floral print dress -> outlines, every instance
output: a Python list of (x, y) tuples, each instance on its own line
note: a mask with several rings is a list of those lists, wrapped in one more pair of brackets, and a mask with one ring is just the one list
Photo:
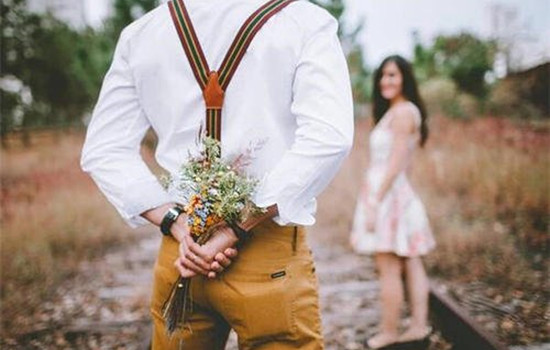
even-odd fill
[(435, 243), (424, 206), (410, 184), (407, 174), (414, 151), (418, 145), (421, 119), (420, 112), (412, 102), (406, 102), (413, 111), (417, 128), (415, 134), (410, 136), (408, 145), (407, 164), (395, 179), (390, 189), (386, 194), (378, 208), (374, 232), (367, 231), (367, 217), (372, 214), (367, 211), (367, 199), (370, 191), (376, 191), (380, 188), (385, 177), (391, 154), (394, 135), (390, 127), (390, 123), (393, 116), (391, 109), (383, 116), (372, 131), (369, 138), (370, 152), (370, 164), (364, 175), (362, 190), (357, 201), (350, 240), (352, 248), (358, 253), (390, 252), (403, 257), (414, 257), (424, 255), (435, 247)]

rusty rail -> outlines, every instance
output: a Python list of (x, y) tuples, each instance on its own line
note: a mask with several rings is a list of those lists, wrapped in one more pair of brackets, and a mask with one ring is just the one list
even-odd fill
[(432, 284), (430, 288), (430, 295), (429, 299), (430, 307), (430, 311), (438, 328), (442, 333), (445, 339), (452, 343), (454, 350), (505, 350), (509, 348), (501, 343), (496, 337), (485, 330), (455, 302), (449, 297), (438, 289), (436, 285)]

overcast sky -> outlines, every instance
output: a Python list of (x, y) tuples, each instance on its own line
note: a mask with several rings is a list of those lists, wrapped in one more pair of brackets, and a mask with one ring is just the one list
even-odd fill
[(363, 45), (366, 60), (369, 65), (376, 65), (386, 56), (393, 53), (397, 53), (410, 57), (413, 44), (411, 32), (417, 30), (423, 42), (430, 42), (432, 38), (438, 34), (456, 33), (462, 31), (472, 32), (487, 38), (492, 32), (492, 5), (500, 4), (509, 10), (517, 10), (517, 18), (507, 27), (523, 44), (524, 55), (526, 60), (542, 60), (542, 56), (550, 60), (550, 0), (462, 0), (458, 1), (446, 0), (346, 0), (347, 8), (346, 15), (349, 23), (358, 23), (359, 19), (364, 19), (364, 29), (359, 38), (359, 42)]
[[(527, 65), (550, 59), (550, 0), (345, 0), (347, 22), (351, 24), (364, 20), (364, 29), (358, 38), (364, 49), (366, 62), (370, 66), (376, 66), (386, 55), (398, 53), (410, 58), (413, 42), (411, 33), (416, 30), (423, 42), (429, 43), (434, 36), (441, 33), (447, 34), (468, 31), (487, 38), (492, 32), (492, 5), (499, 4), (510, 10), (516, 9), (517, 17), (509, 27), (523, 45), (517, 49), (522, 51), (522, 55)], [(88, 22), (98, 25), (108, 12), (109, 0), (86, 0)]]

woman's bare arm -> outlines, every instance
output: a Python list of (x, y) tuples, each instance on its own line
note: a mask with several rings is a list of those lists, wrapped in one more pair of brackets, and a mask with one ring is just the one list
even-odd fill
[(381, 202), (391, 187), (398, 174), (403, 170), (406, 165), (406, 161), (409, 138), (412, 133), (414, 133), (415, 127), (414, 115), (408, 108), (398, 107), (391, 113), (395, 113), (390, 126), (392, 132), (394, 136), (394, 140), (387, 171), (381, 186), (378, 192), (374, 194), (374, 198), (377, 202)]

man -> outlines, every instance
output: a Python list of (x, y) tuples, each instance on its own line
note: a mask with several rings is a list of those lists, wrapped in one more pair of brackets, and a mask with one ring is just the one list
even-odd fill
[[(149, 127), (154, 128), (159, 140), (155, 155), (158, 164), (174, 175), (187, 158), (188, 151), (196, 150), (195, 138), (204, 124), (205, 94), (198, 88), (191, 54), (186, 58), (181, 46), (185, 37), (178, 29), (172, 5), (163, 4), (126, 27), (122, 32), (90, 123), (82, 153), (81, 166), (90, 176), (128, 224), (133, 228), (149, 223), (160, 226), (164, 234), (156, 265), (151, 308), (154, 322), (153, 348), (223, 349), (230, 329), (236, 330), (241, 349), (323, 349), (316, 278), (311, 254), (305, 238), (305, 227), (314, 224), (316, 207), (315, 198), (333, 178), (350, 149), (353, 136), (353, 113), (351, 89), (346, 62), (337, 35), (338, 23), (328, 12), (306, 1), (293, 1), (272, 16), (253, 39), (225, 92), (221, 130), (222, 156), (241, 154), (253, 141), (262, 140), (263, 144), (247, 170), (261, 181), (252, 200), (259, 206), (268, 209), (265, 214), (242, 223), (235, 230), (250, 236), (237, 254), (235, 247), (242, 234), (225, 225), (202, 247), (190, 238), (185, 215), (177, 210), (177, 195), (165, 191), (140, 157), (139, 151), (142, 138)], [(242, 24), (266, 0), (177, 0), (178, 13), (187, 11), (204, 57), (214, 67), (218, 67)], [(178, 275), (192, 278), (193, 311), (187, 327), (171, 337), (166, 335), (161, 310)]]

